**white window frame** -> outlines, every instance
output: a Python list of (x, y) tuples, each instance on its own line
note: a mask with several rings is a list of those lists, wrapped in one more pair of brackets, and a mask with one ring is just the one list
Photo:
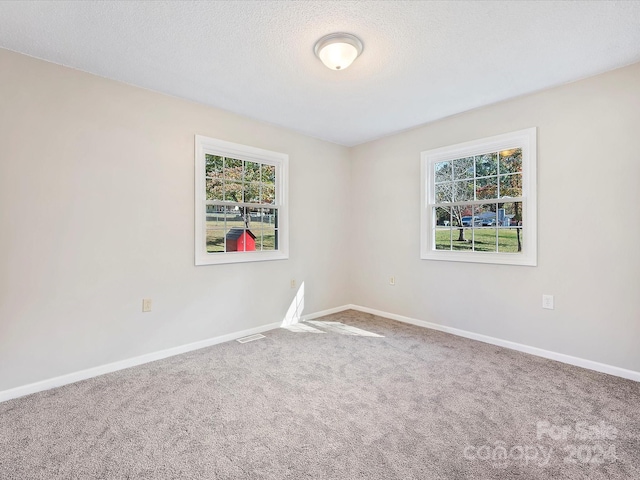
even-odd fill
[[(287, 154), (262, 149), (199, 135), (195, 135), (195, 265), (208, 265), (289, 259), (288, 192), (288, 166), (289, 158)], [(206, 239), (207, 232), (206, 221), (206, 174), (205, 167), (207, 154), (266, 164), (275, 166), (275, 184), (276, 192), (274, 205), (269, 207), (278, 209), (278, 250), (238, 252), (221, 252), (211, 253), (207, 252)]]
[[(537, 266), (537, 210), (536, 187), (536, 155), (537, 132), (535, 127), (509, 133), (421, 152), (421, 259), (481, 263)], [(522, 197), (509, 201), (522, 201), (523, 241), (522, 251), (517, 253), (440, 250), (435, 249), (435, 222), (433, 208), (435, 204), (435, 177), (434, 164), (439, 162), (489, 153), (521, 147), (522, 151)], [(470, 204), (487, 204), (487, 199), (464, 202)]]

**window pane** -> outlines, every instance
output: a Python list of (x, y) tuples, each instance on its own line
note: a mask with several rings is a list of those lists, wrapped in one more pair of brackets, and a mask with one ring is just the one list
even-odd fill
[(451, 241), (452, 231), (451, 227), (443, 227), (437, 226), (435, 229), (435, 246), (436, 250), (451, 250)]
[(223, 183), (221, 179), (217, 178), (216, 179), (210, 178), (206, 178), (206, 200), (223, 200)]
[(243, 202), (243, 184), (238, 182), (226, 181), (224, 187), (224, 201), (237, 202)]
[(235, 226), (231, 228), (227, 228), (225, 231), (225, 247), (227, 252), (236, 252), (239, 250), (239, 246), (237, 240), (239, 237), (238, 233), (243, 231), (244, 224), (241, 226)]
[(262, 249), (262, 208), (247, 208), (246, 211), (247, 218), (248, 230), (254, 236), (253, 241), (255, 245), (254, 250), (258, 251)]
[(475, 157), (476, 167), (476, 177), (480, 177), (497, 175), (498, 162), (497, 161), (497, 153), (492, 153), (490, 154), (481, 155)]
[(470, 204), (465, 206), (456, 206), (451, 208), (452, 234), (452, 250), (472, 250), (472, 216), (473, 208)]
[(245, 228), (244, 213), (244, 209), (237, 207), (227, 207), (226, 218), (226, 229), (237, 228)]
[(474, 177), (474, 160), (473, 156), (468, 158), (464, 158), (458, 159), (453, 160), (453, 173), (454, 179), (469, 179)]
[(495, 212), (496, 208), (496, 204), (485, 204), (483, 205), (477, 205), (473, 207), (473, 217), (468, 216), (464, 217), (464, 224), (469, 225), (473, 227), (472, 236), (474, 251), (496, 251), (496, 237), (495, 220), (496, 216)]
[(216, 205), (206, 205), (205, 208), (205, 213), (208, 214), (214, 214), (220, 211), (220, 207)]
[(522, 215), (523, 207), (522, 202), (509, 202), (502, 204), (498, 204), (498, 218), (500, 227), (498, 232), (499, 242), (498, 250), (501, 252), (507, 252), (516, 253), (522, 250), (523, 237), (522, 232)]
[(249, 203), (260, 203), (260, 184), (252, 183), (248, 184), (244, 183), (244, 202)]
[(453, 226), (471, 227), (472, 225), (473, 205), (463, 205), (461, 206), (457, 206), (451, 207), (452, 223)]
[(262, 164), (261, 177), (261, 181), (267, 183), (275, 183), (275, 166), (271, 165)]
[(262, 221), (265, 226), (270, 225), (275, 228), (279, 227), (277, 226), (278, 219), (277, 217), (278, 209), (264, 208), (262, 211)]
[(232, 221), (232, 220), (240, 215), (239, 208), (240, 207), (234, 206), (228, 206), (226, 205), (221, 208), (224, 208), (224, 212), (226, 216), (226, 220), (227, 222)]
[(262, 184), (261, 203), (268, 204), (275, 204), (275, 184)]
[(474, 185), (473, 181), (467, 181), (463, 180), (461, 181), (457, 181), (452, 183), (453, 196), (453, 201), (457, 201), (474, 200)]
[(451, 226), (451, 211), (449, 207), (436, 207), (435, 210), (435, 222), (437, 226)]
[[(245, 229), (246, 234), (243, 242), (243, 246), (245, 251), (253, 251), (260, 250), (260, 244), (261, 230), (256, 230), (250, 226)], [(251, 218), (249, 211), (246, 217)]]
[(248, 208), (249, 222), (249, 226), (250, 230), (255, 236), (255, 248), (257, 251), (262, 250), (263, 222), (264, 218), (263, 209), (259, 208)]
[(493, 227), (481, 227), (477, 228), (474, 228), (473, 235), (473, 243), (475, 251), (492, 252), (496, 251), (496, 238), (497, 229)]
[(522, 228), (518, 227), (507, 227), (503, 228), (498, 228), (498, 251), (508, 253), (516, 253), (522, 250), (519, 250), (518, 244), (522, 245)]
[(205, 156), (205, 176), (213, 178), (222, 178), (223, 166), (223, 157), (207, 154)]
[(242, 182), (243, 172), (243, 161), (231, 158), (225, 157), (224, 162), (224, 175), (225, 179), (238, 182)]
[(485, 204), (479, 205), (475, 207), (475, 215), (474, 226), (495, 227), (497, 222), (496, 213), (497, 205), (493, 203), (491, 204)]
[(476, 199), (480, 200), (497, 198), (498, 188), (498, 177), (489, 177), (485, 178), (481, 178), (476, 180)]
[(497, 224), (499, 227), (510, 226), (511, 223), (509, 218), (507, 218), (505, 208), (504, 209), (504, 204), (498, 204), (497, 213)]
[(276, 237), (277, 229), (274, 228), (273, 225), (264, 225), (262, 232), (263, 235), (262, 240), (262, 250), (276, 250)]
[(263, 235), (262, 246), (263, 250), (278, 250), (277, 238), (278, 228), (277, 230), (278, 222), (278, 217), (277, 219), (278, 209), (263, 209), (262, 224), (262, 231)]
[(445, 182), (447, 183), (435, 184), (435, 202), (440, 203), (449, 202), (453, 201), (453, 182)]
[(500, 197), (518, 197), (522, 196), (522, 178), (521, 174), (516, 174), (512, 175), (500, 175)]
[(434, 165), (435, 171), (435, 182), (437, 183), (445, 181), (449, 181), (452, 179), (451, 162), (439, 162)]
[(501, 226), (522, 226), (522, 213), (523, 209), (522, 202), (506, 202), (508, 203), (498, 204), (499, 207), (498, 212), (498, 217)]
[(499, 166), (501, 174), (513, 173), (517, 173), (522, 171), (522, 149), (519, 148), (515, 149), (505, 150), (500, 152), (500, 157)]
[(261, 164), (254, 162), (245, 161), (244, 166), (244, 182), (260, 182), (260, 170)]
[(259, 231), (261, 227), (261, 223), (262, 209), (258, 208), (245, 208), (246, 211), (248, 227), (253, 231), (254, 229)]
[(215, 206), (211, 205), (207, 205), (206, 212), (206, 229), (224, 228), (226, 215), (225, 214), (224, 207)]
[(211, 230), (207, 229), (206, 235), (206, 239), (207, 253), (217, 253), (225, 251), (224, 238), (224, 229), (217, 229)]
[(449, 207), (438, 207), (434, 209), (435, 227), (435, 248), (438, 250), (451, 250), (451, 212)]
[(452, 231), (452, 250), (472, 250), (473, 246), (472, 241), (472, 228), (453, 228)]

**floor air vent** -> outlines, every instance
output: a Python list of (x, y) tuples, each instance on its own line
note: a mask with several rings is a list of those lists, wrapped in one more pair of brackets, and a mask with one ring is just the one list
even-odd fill
[(257, 340), (264, 338), (266, 338), (264, 335), (260, 334), (255, 334), (249, 336), (238, 339), (237, 338), (237, 342), (241, 343), (245, 343)]

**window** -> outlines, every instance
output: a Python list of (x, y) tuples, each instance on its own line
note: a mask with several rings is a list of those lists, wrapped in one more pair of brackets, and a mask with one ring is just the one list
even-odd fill
[(284, 259), (288, 258), (288, 227), (287, 196), (288, 155), (201, 136), (195, 136), (195, 264), (201, 265)]
[(536, 266), (536, 128), (520, 131), (465, 143), (422, 152), (422, 199), (421, 254), (422, 259), (525, 265)]

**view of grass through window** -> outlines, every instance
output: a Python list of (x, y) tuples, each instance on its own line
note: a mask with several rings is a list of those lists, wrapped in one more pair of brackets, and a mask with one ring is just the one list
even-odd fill
[(444, 161), (433, 164), (435, 202), (433, 207), (435, 250), (444, 250), (517, 253), (522, 251), (523, 246), (522, 189), (522, 148), (516, 148), (502, 151)]
[(208, 154), (205, 154), (206, 181), (206, 244), (208, 253), (265, 251), (278, 249), (278, 208), (276, 204), (276, 166), (267, 164)]

